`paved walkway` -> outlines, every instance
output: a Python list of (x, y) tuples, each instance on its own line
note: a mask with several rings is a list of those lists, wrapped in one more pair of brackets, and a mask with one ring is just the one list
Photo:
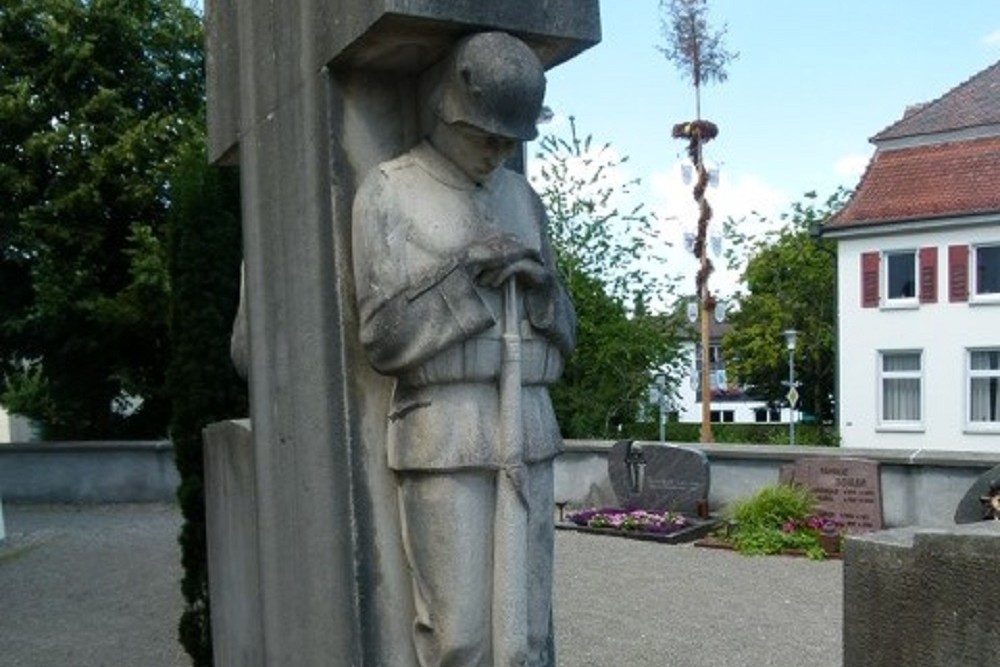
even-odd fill
[[(841, 667), (841, 563), (777, 557), (755, 558), (689, 546), (673, 546), (561, 531), (557, 535), (556, 612), (558, 667)], [(105, 506), (80, 508), (12, 506), (4, 505), (8, 540), (0, 546), (0, 665), (7, 667), (190, 667), (174, 636), (181, 607), (179, 553), (176, 538), (180, 520), (176, 508), (162, 505)]]

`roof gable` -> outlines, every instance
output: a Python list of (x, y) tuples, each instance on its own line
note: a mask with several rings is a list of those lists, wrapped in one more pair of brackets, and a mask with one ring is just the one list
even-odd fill
[(877, 144), (884, 140), (940, 133), (987, 125), (1000, 124), (1000, 60), (933, 101), (918, 107), (873, 137), (872, 141)]
[(852, 226), (995, 213), (1000, 213), (1000, 136), (984, 139), (928, 145), (876, 152), (854, 195), (845, 207), (827, 223), (826, 228), (830, 230)]

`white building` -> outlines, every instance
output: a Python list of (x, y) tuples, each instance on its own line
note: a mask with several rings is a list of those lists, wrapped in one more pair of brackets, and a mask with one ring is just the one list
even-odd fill
[(1000, 452), (1000, 66), (999, 62), (929, 104), (909, 109), (902, 119), (871, 138), (877, 149), (851, 201), (825, 226), (823, 235), (838, 240), (839, 370), (839, 423), (842, 446)]
[[(766, 403), (747, 394), (743, 387), (729, 382), (721, 341), (729, 328), (729, 324), (712, 321), (710, 328), (709, 353), (709, 366), (711, 393), (710, 406), (710, 420), (714, 423), (787, 423), (789, 418), (789, 408), (768, 408)], [(701, 348), (700, 337), (682, 344), (684, 355), (688, 359), (687, 370), (678, 387), (678, 396), (673, 408), (678, 414), (678, 421), (685, 423), (700, 423), (702, 418), (701, 395)], [(691, 330), (697, 335), (700, 331), (700, 326), (696, 323)]]

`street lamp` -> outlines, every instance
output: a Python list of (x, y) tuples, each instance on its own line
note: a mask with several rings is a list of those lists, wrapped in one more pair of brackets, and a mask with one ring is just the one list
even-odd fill
[(666, 438), (667, 410), (666, 377), (665, 373), (657, 373), (655, 376), (655, 383), (653, 389), (659, 409), (659, 436), (660, 444), (665, 444)]
[(795, 407), (799, 398), (795, 382), (794, 354), (796, 347), (798, 332), (793, 329), (788, 329), (783, 332), (786, 340), (786, 346), (789, 357), (789, 378), (788, 382), (789, 390), (787, 396), (790, 408), (789, 435), (789, 441), (790, 445), (795, 445)]

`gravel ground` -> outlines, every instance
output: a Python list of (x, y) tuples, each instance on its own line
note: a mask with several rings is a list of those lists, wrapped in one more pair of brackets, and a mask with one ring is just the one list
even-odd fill
[[(817, 562), (785, 557), (750, 558), (711, 549), (666, 545), (564, 531), (557, 532), (555, 609), (558, 667), (840, 667), (842, 565), (838, 561)], [(0, 664), (4, 667), (190, 667), (176, 640), (176, 625), (181, 609), (179, 552), (176, 537), (181, 519), (175, 507), (163, 505), (76, 507), (4, 506), (8, 539), (0, 547)]]
[(166, 505), (131, 505), (72, 507), (5, 506), (4, 514), (8, 538), (0, 547), (0, 661), (4, 667), (190, 667), (190, 662), (175, 638), (182, 602), (179, 586), (180, 554), (177, 538), (181, 518), (175, 507)]

